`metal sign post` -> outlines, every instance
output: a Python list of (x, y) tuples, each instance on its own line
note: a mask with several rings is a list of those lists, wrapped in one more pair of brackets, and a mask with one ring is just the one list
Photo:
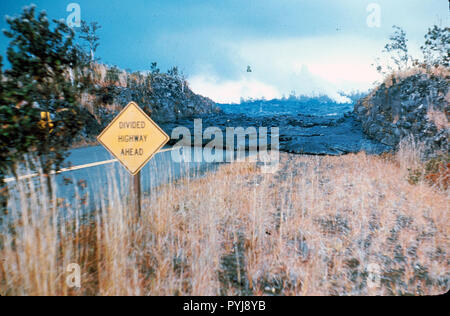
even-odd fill
[(138, 218), (139, 217), (141, 216), (141, 172), (139, 171), (136, 175), (132, 175), (132, 183), (133, 181), (132, 188), (132, 194), (131, 192), (133, 209)]

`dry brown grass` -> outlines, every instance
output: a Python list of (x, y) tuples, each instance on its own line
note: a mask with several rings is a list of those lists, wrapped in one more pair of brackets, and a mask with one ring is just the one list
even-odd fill
[(396, 154), (395, 161), (400, 168), (402, 174), (406, 173), (410, 170), (418, 169), (423, 167), (423, 157), (425, 149), (425, 144), (419, 141), (411, 134), (401, 140), (398, 147)]
[[(142, 217), (135, 223), (120, 195), (128, 189), (111, 177), (99, 203), (99, 212), (89, 218), (82, 218), (79, 205), (69, 210), (73, 220), (57, 219), (58, 205), (36, 188), (22, 188), (23, 199), (28, 202), (21, 212), (12, 213), (14, 233), (2, 234), (0, 256), (0, 294), (5, 295), (123, 295), (273, 295), (343, 295), (438, 294), (449, 290), (449, 192), (439, 191), (425, 184), (409, 185), (406, 172), (400, 163), (360, 153), (341, 157), (316, 157), (281, 154), (281, 170), (274, 174), (262, 174), (254, 163), (239, 163), (222, 166), (217, 172), (195, 180), (187, 178), (161, 187), (144, 201)], [(70, 290), (65, 283), (65, 268), (70, 263), (79, 263), (82, 268), (82, 288)], [(380, 284), (372, 287), (367, 286), (368, 266), (379, 265)], [(25, 192), (40, 192), (28, 198)], [(404, 159), (405, 153), (393, 159)]]
[[(396, 70), (386, 75), (383, 81), (385, 88), (389, 89), (389, 88), (410, 77), (420, 74), (426, 75), (429, 79), (431, 76), (445, 78), (447, 79), (450, 78), (450, 67), (445, 67), (441, 65), (437, 67), (428, 67), (420, 66), (410, 67), (406, 69), (400, 70)], [(373, 88), (366, 98), (365, 106), (370, 109), (371, 105), (368, 101), (376, 93), (380, 86)], [(446, 100), (450, 98), (450, 94), (446, 94)]]
[(403, 70), (399, 71), (395, 71), (393, 75), (397, 78), (400, 79), (405, 79), (409, 77), (413, 76), (417, 74), (426, 74), (424, 75), (439, 77), (446, 78), (450, 76), (450, 68), (440, 65), (437, 67), (413, 67)]
[(408, 181), (412, 184), (416, 184), (419, 182), (425, 182), (439, 190), (443, 190), (446, 191), (450, 186), (450, 158), (449, 154), (441, 151), (436, 151), (435, 156), (431, 158), (424, 155), (425, 151), (425, 143), (416, 140), (412, 134), (400, 141), (394, 162), (401, 168), (402, 174), (408, 173)]
[(429, 120), (435, 124), (438, 130), (450, 129), (450, 125), (446, 114), (442, 111), (436, 109), (432, 106), (429, 106), (427, 113), (427, 116)]
[(420, 74), (426, 75), (429, 79), (431, 76), (445, 78), (450, 78), (450, 68), (440, 65), (437, 67), (424, 67), (418, 66), (405, 69), (399, 71), (397, 70), (390, 74), (386, 77), (384, 82), (387, 88), (391, 87), (394, 83), (394, 78), (396, 83), (398, 82), (415, 75)]

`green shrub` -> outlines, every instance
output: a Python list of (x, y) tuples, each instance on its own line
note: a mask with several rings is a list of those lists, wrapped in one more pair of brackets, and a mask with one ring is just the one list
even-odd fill
[[(89, 69), (86, 64), (86, 54), (74, 44), (74, 32), (62, 21), (49, 22), (45, 11), (37, 14), (34, 6), (24, 8), (20, 16), (6, 19), (10, 29), (3, 32), (10, 41), (6, 54), (11, 68), (0, 71), (0, 148), (0, 183), (14, 168), (19, 161), (39, 161), (45, 173), (60, 168), (72, 140), (81, 129), (84, 123), (84, 117), (80, 113), (79, 101), (82, 92), (88, 87), (90, 82)], [(41, 113), (47, 113), (51, 122), (42, 122)]]

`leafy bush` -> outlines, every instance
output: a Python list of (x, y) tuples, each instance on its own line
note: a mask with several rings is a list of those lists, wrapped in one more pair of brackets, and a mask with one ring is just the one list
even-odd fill
[(85, 43), (89, 52), (89, 58), (90, 62), (94, 62), (98, 60), (95, 56), (96, 51), (99, 46), (99, 41), (100, 39), (96, 32), (102, 27), (97, 23), (99, 22), (92, 22), (89, 24), (85, 21), (81, 21), (80, 37)]
[(423, 69), (430, 73), (432, 67), (437, 68), (441, 66), (446, 67), (450, 67), (450, 27), (445, 27), (441, 28), (436, 25), (429, 29), (425, 37), (425, 41), (421, 48), (423, 55), (423, 60), (415, 59), (409, 55), (407, 46), (408, 40), (405, 32), (401, 27), (393, 25), (394, 32), (389, 36), (389, 41), (384, 48), (383, 53), (386, 53), (388, 58), (395, 64), (397, 69), (395, 69), (389, 64), (382, 66), (379, 58), (376, 58), (374, 65), (379, 73), (386, 76), (394, 72), (403, 72), (414, 67), (417, 69)]
[(385, 52), (390, 53), (393, 61), (397, 66), (399, 71), (403, 69), (407, 68), (410, 57), (408, 51), (406, 34), (403, 29), (399, 27), (394, 25), (393, 28), (395, 31), (390, 37), (390, 42), (385, 45)]
[(446, 67), (450, 66), (450, 27), (441, 28), (435, 25), (434, 27), (429, 29), (427, 34), (425, 36), (425, 44), (421, 47), (426, 63), (433, 66), (442, 65)]
[[(85, 62), (87, 56), (74, 42), (74, 32), (62, 21), (54, 20), (50, 23), (45, 12), (37, 14), (34, 6), (25, 7), (20, 17), (6, 18), (10, 28), (3, 33), (11, 40), (7, 52), (7, 57), (10, 64), (10, 68), (0, 72), (0, 148), (0, 183), (8, 173), (15, 169), (15, 165), (21, 161), (32, 161), (31, 157), (37, 158), (41, 165), (44, 173), (60, 168), (72, 140), (81, 129), (85, 121), (80, 112), (79, 101), (81, 94), (90, 84), (89, 70)], [(51, 121), (42, 123), (41, 115), (43, 111)]]

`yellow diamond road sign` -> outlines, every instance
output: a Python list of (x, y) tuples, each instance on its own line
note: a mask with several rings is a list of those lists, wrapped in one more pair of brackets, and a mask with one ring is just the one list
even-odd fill
[(115, 157), (120, 161), (123, 165), (132, 175), (136, 175), (146, 164), (170, 139), (168, 135), (135, 103), (131, 102), (125, 107), (97, 138), (100, 143)]

